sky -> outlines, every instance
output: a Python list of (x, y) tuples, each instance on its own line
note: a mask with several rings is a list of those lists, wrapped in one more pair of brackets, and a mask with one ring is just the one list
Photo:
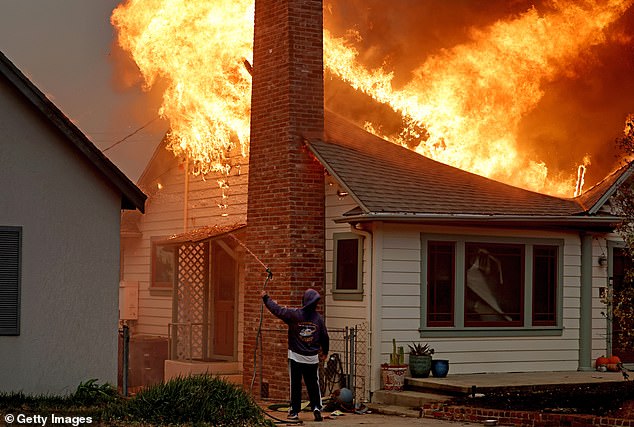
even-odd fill
[[(0, 50), (68, 117), (102, 150), (122, 139), (157, 117), (160, 94), (143, 92), (137, 81), (123, 81), (120, 64), (114, 58), (121, 59), (122, 53), (113, 45), (114, 33), (109, 20), (112, 11), (119, 2), (114, 0), (0, 0)], [(106, 155), (133, 181), (137, 180), (167, 128), (167, 123), (158, 118), (134, 136), (106, 151)]]
[[(161, 88), (144, 92), (134, 64), (114, 43), (115, 34), (110, 22), (110, 15), (119, 2), (115, 0), (0, 0), (0, 50), (24, 73), (103, 151), (132, 133), (131, 137), (104, 152), (135, 183), (167, 129), (167, 121), (158, 118)], [(600, 180), (616, 163), (612, 142), (622, 128), (625, 115), (634, 111), (634, 6), (616, 24), (609, 43), (590, 50), (577, 67), (556, 81), (549, 82), (541, 104), (522, 121), (523, 138), (539, 156), (553, 160), (560, 169), (572, 170), (590, 144), (595, 163), (589, 170), (591, 183)], [(384, 62), (398, 63), (404, 77), (422, 63), (427, 55), (467, 41), (473, 28), (490, 25), (498, 19), (512, 17), (536, 5), (539, 9), (544, 0), (431, 1), (415, 0), (325, 0), (327, 10), (325, 14), (326, 26), (344, 33), (347, 28), (356, 29), (364, 38), (361, 55), (369, 66), (377, 66)], [(348, 88), (326, 78), (327, 104), (338, 112), (338, 106), (350, 106), (355, 94)], [(349, 113), (363, 116), (382, 111), (374, 106), (365, 106)]]

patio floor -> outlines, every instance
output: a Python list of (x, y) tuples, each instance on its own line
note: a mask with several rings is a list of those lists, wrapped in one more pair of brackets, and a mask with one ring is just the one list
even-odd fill
[(474, 385), (477, 393), (487, 393), (499, 388), (510, 389), (540, 388), (548, 386), (594, 384), (625, 381), (621, 372), (575, 371), (561, 371), (559, 372), (540, 372), (506, 373), (464, 374), (450, 374), (445, 378), (406, 378), (406, 389), (450, 394), (455, 395), (472, 393)]

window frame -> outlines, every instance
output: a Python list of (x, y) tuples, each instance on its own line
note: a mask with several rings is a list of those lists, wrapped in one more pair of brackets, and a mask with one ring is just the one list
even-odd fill
[[(178, 244), (161, 243), (166, 240), (166, 237), (150, 237), (150, 283), (149, 290), (153, 293), (171, 293), (173, 290), (177, 279), (178, 269)], [(173, 257), (173, 264), (171, 281), (159, 281), (155, 280), (157, 275), (156, 251), (158, 247), (170, 247), (174, 248)]]
[[(451, 279), (452, 285), (450, 291), (450, 312), (446, 314), (450, 316), (450, 320), (432, 320), (432, 315), (430, 311), (430, 307), (435, 306), (435, 302), (430, 301), (430, 297), (432, 293), (430, 286), (426, 286), (425, 291), (427, 295), (426, 317), (426, 324), (433, 328), (440, 327), (454, 327), (455, 323), (455, 312), (456, 308), (455, 303), (455, 295), (456, 289), (455, 285), (456, 271), (456, 246), (455, 242), (445, 240), (441, 241), (429, 240), (427, 244), (428, 249), (430, 244), (445, 248), (445, 250), (450, 249), (448, 254), (451, 258)], [(428, 284), (430, 280), (430, 268), (427, 268), (426, 276)], [(427, 264), (429, 267), (429, 259), (432, 254), (429, 250), (427, 253)], [(439, 315), (436, 310), (433, 315)]]
[[(332, 275), (332, 295), (334, 300), (342, 300), (361, 301), (363, 298), (363, 265), (364, 243), (364, 236), (348, 232), (346, 233), (334, 233), (332, 237), (333, 244)], [(338, 242), (342, 240), (357, 240), (357, 285), (355, 289), (337, 289), (338, 267)]]
[(0, 328), (0, 336), (19, 336), (21, 332), (21, 301), (22, 269), (23, 230), (23, 226), (0, 226), (0, 232), (5, 233), (3, 232), (15, 233), (17, 238), (16, 241), (17, 247), (16, 253), (17, 257), (16, 262), (16, 268), (15, 295), (16, 299), (15, 312), (15, 324), (10, 327)]
[[(564, 239), (551, 238), (511, 237), (459, 234), (461, 235), (425, 233), (420, 233), (421, 250), (420, 296), (421, 300), (419, 333), (421, 337), (427, 338), (434, 337), (493, 337), (516, 336), (560, 336), (563, 332), (563, 281)], [(518, 326), (465, 326), (465, 295), (466, 279), (465, 274), (466, 254), (465, 243), (482, 243), (522, 245), (524, 249), (523, 264), (524, 285), (522, 298), (523, 310), (523, 324)], [(427, 326), (427, 296), (428, 242), (453, 242), (455, 246), (454, 269), (455, 273), (454, 282), (454, 326), (447, 327), (435, 326)], [(534, 261), (533, 250), (534, 246), (554, 246), (558, 248), (556, 265), (557, 269), (556, 281), (556, 321), (554, 325), (533, 324), (533, 285)]]

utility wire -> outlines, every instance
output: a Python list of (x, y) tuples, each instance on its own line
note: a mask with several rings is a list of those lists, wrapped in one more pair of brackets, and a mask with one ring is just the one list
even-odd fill
[(105, 152), (113, 148), (119, 144), (125, 141), (129, 138), (133, 136), (151, 124), (155, 121), (161, 117), (157, 116), (133, 132), (129, 134), (123, 138), (117, 141), (108, 147), (102, 150), (102, 152)]

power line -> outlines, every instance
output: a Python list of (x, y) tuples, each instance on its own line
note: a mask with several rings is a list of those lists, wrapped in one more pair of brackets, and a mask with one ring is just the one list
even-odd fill
[(111, 149), (121, 143), (125, 141), (129, 138), (133, 136), (151, 124), (155, 121), (161, 117), (157, 116), (133, 132), (129, 134), (123, 138), (117, 141), (108, 147), (102, 150), (102, 152), (105, 152)]

